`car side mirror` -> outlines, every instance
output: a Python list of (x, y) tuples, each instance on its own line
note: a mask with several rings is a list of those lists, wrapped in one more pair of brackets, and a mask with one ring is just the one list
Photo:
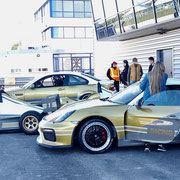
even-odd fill
[(135, 105), (136, 109), (139, 110), (141, 109), (142, 105), (143, 101), (142, 103), (143, 99), (141, 97), (140, 101), (139, 99)]
[(2, 103), (3, 102), (2, 97), (2, 91), (0, 89), (0, 103)]
[(97, 86), (98, 90), (98, 93), (102, 93), (102, 87), (100, 83), (98, 82)]

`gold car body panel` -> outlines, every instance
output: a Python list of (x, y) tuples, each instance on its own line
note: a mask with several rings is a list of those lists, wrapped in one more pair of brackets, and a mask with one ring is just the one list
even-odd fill
[(179, 115), (176, 116), (177, 118), (171, 118), (171, 116), (174, 117), (176, 113), (177, 114), (179, 114), (180, 110), (179, 106), (142, 106), (141, 110), (137, 110), (136, 107), (131, 107), (128, 111), (126, 115), (125, 125), (126, 137), (127, 139), (134, 140), (140, 140), (140, 141), (168, 143), (172, 142), (175, 139), (178, 132), (180, 128), (180, 119)]
[[(13, 91), (7, 91), (8, 94), (12, 97), (23, 100), (27, 101), (33, 104), (41, 104), (41, 100), (47, 97), (48, 96), (56, 94), (59, 94), (61, 98), (61, 105), (63, 105), (67, 103), (70, 103), (79, 99), (82, 95), (86, 94), (90, 94), (93, 95), (98, 94), (97, 89), (97, 85), (95, 84), (90, 84), (88, 85), (84, 85), (68, 86), (48, 87), (44, 88), (20, 89)], [(98, 95), (97, 97), (99, 97)]]
[[(100, 117), (106, 119), (111, 122), (114, 127), (117, 134), (117, 139), (121, 139), (125, 138), (124, 125), (124, 115), (126, 111), (128, 106), (126, 105), (114, 105), (110, 103), (110, 105), (104, 106), (98, 106), (98, 109), (97, 107), (87, 108), (79, 110), (73, 114), (63, 122), (57, 123), (50, 122), (45, 120), (41, 121), (39, 127), (40, 125), (39, 131), (40, 135), (37, 140), (39, 144), (46, 146), (52, 146), (56, 147), (63, 146), (71, 146), (73, 141), (74, 136), (73, 135), (75, 132), (76, 128), (78, 124), (84, 121), (88, 118)], [(53, 142), (45, 140), (43, 134), (43, 129), (52, 129), (55, 131), (56, 135), (56, 142)]]
[[(51, 123), (47, 121), (43, 120), (40, 122), (39, 135), (39, 136), (37, 140), (39, 144), (47, 146), (57, 147), (66, 146), (71, 146), (72, 144), (72, 137), (74, 128), (78, 125), (70, 122), (66, 122), (56, 123), (51, 122)], [(43, 130), (45, 129), (53, 129), (55, 132), (56, 140), (55, 142), (46, 140), (43, 134)]]

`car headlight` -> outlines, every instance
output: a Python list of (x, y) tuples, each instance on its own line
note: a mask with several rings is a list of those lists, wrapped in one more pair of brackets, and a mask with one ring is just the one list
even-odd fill
[(75, 110), (71, 111), (66, 113), (62, 116), (54, 121), (54, 123), (58, 123), (64, 121), (65, 120), (75, 112)]

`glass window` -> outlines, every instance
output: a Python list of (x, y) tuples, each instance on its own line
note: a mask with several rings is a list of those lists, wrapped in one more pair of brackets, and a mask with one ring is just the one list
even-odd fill
[(53, 33), (51, 34), (53, 34), (53, 38), (63, 38), (63, 28), (61, 27), (53, 27), (52, 29)]
[(133, 10), (133, 8), (130, 8), (125, 11), (120, 13), (120, 18), (121, 22), (122, 32), (126, 32), (132, 30), (136, 28), (135, 23), (134, 15)]
[(66, 11), (73, 11), (73, 1), (63, 1), (63, 10)]
[(82, 13), (75, 12), (75, 18), (83, 18), (84, 16), (84, 12)]
[(159, 22), (174, 18), (177, 15), (175, 11), (175, 7), (173, 1), (171, 0), (163, 0), (165, 1), (160, 0), (156, 0), (155, 3), (157, 17), (157, 21)]
[(133, 100), (135, 98), (142, 92), (140, 88), (139, 83), (136, 83), (132, 85), (127, 88), (123, 91), (119, 93), (116, 94), (110, 98), (109, 97), (109, 101), (120, 104), (127, 104)]
[(86, 28), (86, 38), (93, 38), (93, 28)]
[(43, 87), (53, 87), (52, 77), (47, 77), (49, 78), (44, 79), (42, 82)]
[(83, 85), (88, 84), (88, 81), (85, 79), (78, 76), (73, 75), (69, 75), (69, 80), (68, 84), (69, 86), (76, 85)]
[(90, 1), (85, 1), (85, 9), (86, 13), (87, 11), (91, 12), (91, 5)]
[(73, 18), (73, 12), (64, 12), (64, 17), (67, 18)]
[(62, 11), (62, 1), (52, 1), (52, 11)]
[(62, 17), (62, 12), (52, 12), (52, 17)]
[(85, 36), (85, 28), (75, 28), (75, 38), (84, 38)]
[(170, 90), (168, 91), (164, 91), (156, 94), (145, 101), (144, 101), (143, 105), (156, 106), (180, 106), (180, 100), (179, 102), (180, 96), (180, 91), (176, 90)]
[(79, 11), (77, 12), (82, 11), (84, 12), (84, 1), (74, 1), (74, 11)]
[(148, 0), (143, 0), (145, 1), (139, 0), (134, 0), (136, 6), (135, 7), (136, 15), (138, 26), (138, 28), (152, 24), (156, 23), (155, 22), (154, 12), (152, 4), (153, 3)]
[(87, 18), (91, 18), (92, 17), (92, 13), (85, 13), (85, 17)]
[(126, 0), (125, 2), (121, 0), (117, 0), (118, 8), (119, 12), (121, 12), (130, 8), (131, 6), (132, 8), (132, 0)]
[(64, 28), (64, 37), (67, 38), (74, 38), (74, 28)]

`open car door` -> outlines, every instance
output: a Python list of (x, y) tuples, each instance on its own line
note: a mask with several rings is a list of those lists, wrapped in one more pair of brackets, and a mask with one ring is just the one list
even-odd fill
[(172, 142), (179, 133), (180, 125), (180, 91), (178, 90), (172, 90), (168, 91), (164, 91), (157, 94), (156, 94), (145, 101), (144, 102), (141, 107), (137, 108), (137, 106), (132, 106), (127, 112), (125, 122), (125, 128), (126, 138), (130, 140), (135, 140), (147, 142), (158, 143), (168, 143)]

